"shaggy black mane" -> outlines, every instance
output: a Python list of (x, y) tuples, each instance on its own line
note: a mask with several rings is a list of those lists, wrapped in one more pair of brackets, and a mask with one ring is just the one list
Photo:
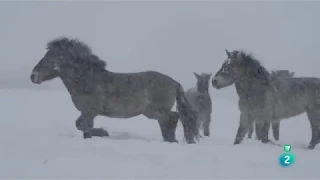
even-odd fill
[(270, 76), (270, 74), (266, 68), (261, 65), (260, 61), (255, 58), (252, 54), (247, 53), (242, 50), (243, 51), (238, 51), (238, 54), (239, 52), (242, 58), (242, 61), (241, 61), (250, 71), (251, 74), (252, 72), (254, 76), (262, 78), (262, 77), (266, 77)]
[(59, 37), (48, 42), (47, 45), (47, 50), (58, 51), (65, 51), (71, 54), (71, 56), (75, 59), (79, 60), (79, 59), (88, 61), (87, 65), (92, 64), (93, 66), (97, 66), (97, 65), (103, 68), (107, 67), (106, 66), (106, 62), (102, 60), (97, 56), (92, 53), (91, 47), (84, 42), (77, 39), (75, 39), (64, 37)]

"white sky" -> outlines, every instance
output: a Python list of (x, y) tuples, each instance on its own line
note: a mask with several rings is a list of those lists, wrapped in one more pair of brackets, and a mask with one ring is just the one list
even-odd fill
[[(181, 83), (187, 88), (193, 86), (195, 82), (192, 72), (217, 72), (226, 56), (224, 49), (243, 49), (254, 54), (269, 69), (288, 69), (296, 72), (297, 76), (320, 76), (320, 20), (320, 2), (224, 2), (220, 1), (202, 2), (147, 2), (143, 1), (120, 2), (103, 1), (99, 2), (0, 2), (0, 59), (2, 63), (0, 67), (0, 85), (38, 87), (30, 83), (29, 74), (36, 63), (41, 59), (45, 52), (45, 44), (53, 38), (63, 35), (80, 38), (92, 46), (94, 52), (107, 62), (110, 70), (122, 72), (133, 72), (149, 70), (155, 70), (169, 75)], [(55, 80), (54, 82), (45, 84), (50, 86), (62, 85), (60, 81)]]

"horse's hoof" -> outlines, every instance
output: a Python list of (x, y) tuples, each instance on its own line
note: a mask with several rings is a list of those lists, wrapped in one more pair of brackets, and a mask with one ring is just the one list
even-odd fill
[(309, 150), (313, 150), (315, 147), (315, 145), (314, 144), (310, 144), (308, 147)]
[(233, 145), (237, 145), (241, 143), (239, 141), (235, 141), (233, 144)]
[(93, 128), (92, 131), (92, 136), (104, 137), (109, 136), (109, 134), (105, 129), (101, 128)]
[(234, 143), (232, 144), (236, 145), (241, 143), (241, 142), (236, 136)]
[(179, 141), (175, 139), (171, 140), (164, 140), (164, 142), (174, 143), (178, 143)]
[(187, 140), (187, 144), (194, 144), (197, 143), (193, 140)]
[(262, 139), (261, 142), (265, 144), (268, 143), (274, 144), (271, 140), (267, 139)]
[(210, 135), (210, 133), (204, 133), (204, 136), (209, 137)]
[(83, 134), (83, 138), (86, 139), (92, 138), (92, 133), (90, 132), (84, 132)]

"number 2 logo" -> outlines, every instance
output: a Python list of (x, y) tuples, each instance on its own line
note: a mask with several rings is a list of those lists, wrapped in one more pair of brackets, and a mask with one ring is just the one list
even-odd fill
[(286, 155), (285, 157), (284, 155), (285, 160), (284, 163), (286, 164), (290, 164), (290, 156)]

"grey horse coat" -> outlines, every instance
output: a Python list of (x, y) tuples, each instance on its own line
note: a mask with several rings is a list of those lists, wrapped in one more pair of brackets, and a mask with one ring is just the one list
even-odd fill
[[(271, 76), (281, 78), (288, 78), (293, 77), (295, 73), (288, 70), (278, 70), (274, 71), (271, 71)], [(273, 135), (274, 139), (278, 141), (280, 138), (280, 121), (272, 121), (271, 124)], [(248, 138), (252, 138), (252, 134), (254, 130), (254, 124), (256, 123), (253, 123), (249, 130), (248, 134)], [(256, 134), (256, 139), (260, 140), (259, 139), (258, 135)], [(256, 133), (257, 133), (258, 128), (256, 125)]]
[[(101, 128), (94, 128), (94, 118), (99, 115), (115, 118), (130, 118), (141, 114), (150, 119), (158, 120), (160, 128), (164, 141), (171, 142), (178, 142), (175, 137), (175, 132), (178, 121), (180, 117), (184, 131), (184, 135), (187, 143), (195, 143), (195, 140), (199, 138), (199, 133), (196, 121), (196, 115), (193, 111), (185, 95), (182, 85), (168, 76), (158, 72), (150, 71), (135, 73), (122, 73), (112, 72), (105, 69), (106, 63), (93, 53), (90, 47), (86, 44), (76, 39), (63, 37), (54, 39), (47, 44), (47, 51), (45, 55), (33, 69), (30, 77), (32, 82), (40, 85), (43, 81), (47, 81), (57, 77), (61, 78), (70, 95), (74, 105), (81, 113), (75, 124), (77, 129), (83, 132), (83, 138), (90, 138), (93, 136), (109, 136), (108, 132)], [(176, 100), (178, 112), (171, 111)]]
[[(303, 77), (281, 78), (271, 76), (270, 74), (253, 56), (242, 51), (236, 51), (230, 52), (226, 50), (227, 58), (220, 69), (215, 75), (212, 81), (213, 87), (220, 89), (226, 87), (235, 83), (239, 98), (238, 106), (240, 111), (240, 121), (238, 130), (235, 139), (234, 144), (240, 144), (254, 121), (260, 130), (258, 132), (259, 139), (264, 143), (271, 142), (268, 137), (268, 133), (271, 122), (289, 118), (306, 112), (308, 118), (311, 125), (312, 136), (308, 148), (313, 150), (320, 141), (320, 79), (313, 77)], [(241, 92), (237, 90), (241, 88)]]
[(192, 107), (197, 114), (198, 120), (197, 118), (198, 126), (202, 128), (204, 136), (210, 136), (210, 127), (212, 108), (212, 103), (211, 98), (209, 92), (209, 86), (210, 80), (212, 73), (208, 74), (204, 73), (200, 74), (200, 75), (194, 72), (194, 74), (197, 80), (197, 84), (196, 87), (188, 89), (186, 93), (186, 96), (190, 103)]

